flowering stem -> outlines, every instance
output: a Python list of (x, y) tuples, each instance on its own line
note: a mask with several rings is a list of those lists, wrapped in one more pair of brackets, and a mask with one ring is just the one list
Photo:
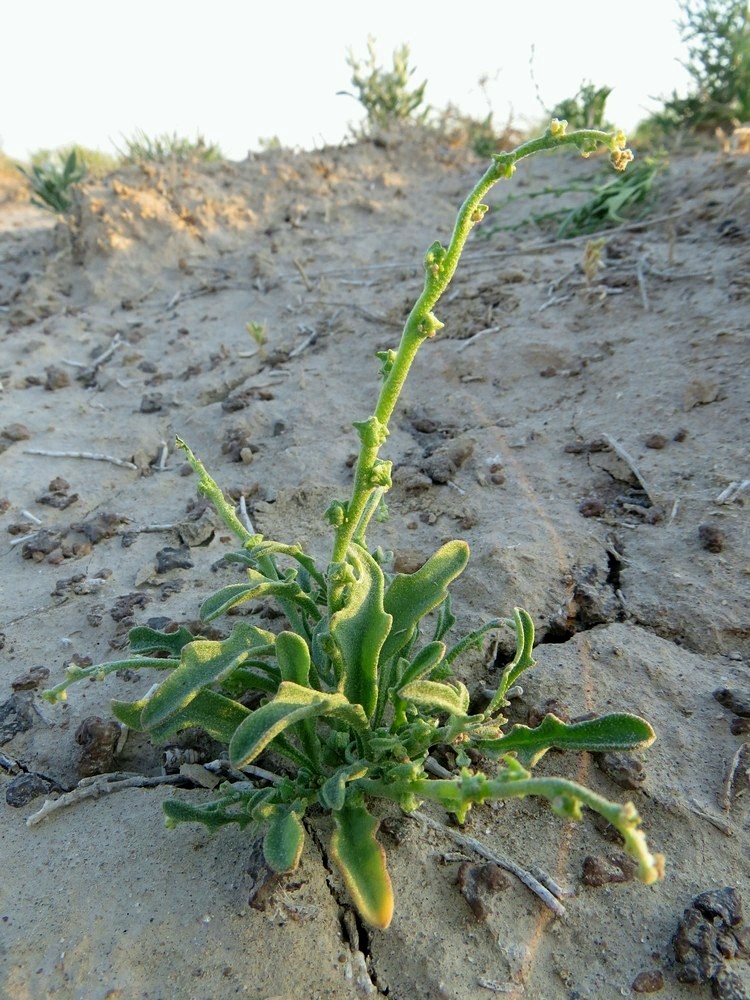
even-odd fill
[(572, 819), (580, 819), (580, 805), (584, 805), (598, 813), (619, 830), (625, 841), (626, 850), (638, 863), (638, 876), (644, 883), (651, 884), (663, 876), (663, 856), (649, 853), (644, 836), (640, 829), (640, 816), (632, 803), (619, 805), (572, 781), (553, 777), (532, 777), (500, 776), (494, 779), (464, 774), (456, 779), (419, 778), (403, 782), (391, 782), (374, 779), (361, 779), (355, 783), (367, 795), (389, 798), (403, 804), (405, 799), (436, 802), (457, 815), (459, 822), (463, 822), (469, 806), (487, 801), (536, 795), (547, 799), (557, 813)]
[(610, 149), (613, 165), (621, 171), (633, 157), (625, 147), (625, 137), (621, 132), (611, 133), (589, 129), (566, 133), (566, 123), (554, 119), (543, 136), (524, 143), (511, 152), (494, 154), (491, 164), (459, 209), (448, 248), (435, 241), (424, 256), (424, 288), (408, 317), (397, 350), (378, 355), (385, 361), (382, 371), (384, 379), (374, 414), (365, 422), (354, 424), (360, 435), (361, 443), (351, 499), (345, 504), (338, 505), (335, 519), (336, 531), (332, 557), (333, 564), (345, 561), (349, 545), (355, 536), (359, 542), (364, 539), (367, 525), (377, 505), (367, 503), (375, 489), (386, 490), (390, 485), (390, 465), (379, 461), (378, 453), (388, 434), (388, 425), (418, 349), (426, 339), (433, 336), (443, 326), (432, 311), (453, 277), (468, 236), (474, 226), (481, 221), (487, 210), (481, 199), (499, 180), (512, 176), (517, 161), (534, 153), (567, 144), (576, 145), (585, 157), (602, 145)]

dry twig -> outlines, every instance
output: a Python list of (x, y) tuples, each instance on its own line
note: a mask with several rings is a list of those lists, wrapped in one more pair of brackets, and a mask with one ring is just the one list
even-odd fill
[(566, 913), (565, 906), (535, 877), (511, 860), (490, 850), (477, 840), (432, 819), (419, 811), (415, 811), (409, 815), (429, 827), (440, 832), (464, 848), (473, 852), (513, 874), (536, 895), (557, 916), (563, 917)]
[(74, 789), (53, 800), (47, 799), (40, 810), (27, 818), (26, 825), (30, 827), (39, 824), (59, 809), (71, 806), (87, 798), (94, 798), (130, 788), (150, 788), (166, 784), (189, 787), (194, 784), (192, 780), (181, 774), (147, 776), (125, 772), (115, 772), (104, 775), (96, 775), (82, 779)]
[(653, 490), (647, 483), (631, 455), (625, 449), (616, 439), (605, 433), (602, 436), (610, 446), (625, 463), (630, 469), (646, 494), (655, 507), (658, 503), (658, 498)]
[(83, 459), (108, 462), (119, 467), (132, 469), (137, 471), (138, 466), (131, 462), (126, 461), (104, 454), (87, 452), (67, 451), (55, 451), (40, 449), (25, 449), (24, 454), (50, 457)]

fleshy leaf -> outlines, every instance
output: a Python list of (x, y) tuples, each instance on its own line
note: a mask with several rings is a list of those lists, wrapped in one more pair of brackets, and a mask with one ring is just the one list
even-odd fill
[(128, 636), (129, 647), (132, 653), (141, 655), (161, 651), (169, 652), (173, 657), (179, 657), (184, 646), (193, 641), (196, 637), (184, 626), (180, 627), (177, 631), (169, 633), (157, 630), (147, 626), (137, 626), (129, 631)]
[(250, 816), (243, 812), (229, 813), (220, 807), (219, 803), (208, 803), (197, 806), (185, 801), (177, 799), (167, 799), (162, 804), (166, 819), (167, 828), (173, 828), (180, 823), (203, 823), (211, 832), (215, 832), (223, 826), (236, 822), (242, 827), (246, 826), (251, 820)]
[(469, 701), (469, 692), (463, 684), (456, 682), (456, 686), (439, 682), (426, 680), (419, 680), (401, 687), (398, 692), (399, 697), (418, 706), (427, 708), (431, 707), (455, 715), (464, 716), (468, 713)]
[(456, 622), (456, 618), (452, 611), (451, 595), (448, 593), (445, 600), (438, 608), (434, 639), (437, 641), (441, 640), (450, 630)]
[(344, 808), (334, 813), (336, 827), (331, 841), (331, 856), (341, 871), (348, 890), (360, 915), (372, 926), (378, 929), (386, 929), (390, 923), (393, 913), (393, 890), (386, 866), (385, 852), (375, 838), (378, 822), (362, 804), (347, 804)]
[(266, 634), (244, 623), (238, 623), (225, 641), (215, 641), (202, 639), (194, 641), (183, 647), (180, 664), (160, 686), (144, 707), (142, 715), (142, 727), (147, 730), (153, 729), (186, 707), (199, 691), (207, 685), (220, 681), (244, 662), (259, 647), (267, 647)]
[(552, 714), (548, 714), (539, 726), (533, 729), (523, 725), (515, 725), (506, 736), (493, 740), (472, 740), (472, 745), (495, 756), (513, 751), (517, 753), (519, 761), (526, 766), (534, 766), (547, 750), (553, 747), (564, 750), (577, 751), (606, 752), (621, 750), (637, 750), (647, 748), (656, 738), (653, 729), (645, 720), (627, 713), (617, 713), (568, 725)]
[(309, 683), (310, 655), (308, 646), (302, 637), (293, 632), (285, 631), (276, 636), (275, 653), (282, 680), (289, 681), (305, 686)]
[(369, 553), (361, 547), (352, 545), (349, 552), (357, 574), (350, 588), (345, 605), (330, 617), (330, 632), (341, 655), (342, 674), (340, 680), (343, 691), (349, 701), (361, 705), (368, 718), (373, 714), (377, 698), (377, 671), (380, 653), (390, 629), (392, 618), (383, 609), (384, 581), (382, 570)]
[[(166, 721), (148, 731), (151, 739), (157, 743), (166, 741), (169, 737), (182, 730), (194, 726), (202, 728), (213, 738), (228, 745), (237, 728), (251, 712), (234, 700), (207, 689), (197, 694), (183, 710), (172, 716)], [(135, 702), (113, 701), (111, 707), (114, 716), (132, 730), (140, 732), (146, 731), (142, 723), (142, 713), (149, 700), (145, 698)]]
[(404, 671), (399, 683), (403, 686), (420, 679), (433, 670), (442, 660), (446, 650), (445, 644), (438, 641), (429, 642), (415, 657)]
[(455, 540), (444, 544), (416, 573), (396, 575), (386, 591), (384, 602), (384, 610), (393, 616), (391, 630), (381, 652), (381, 659), (384, 661), (400, 651), (412, 637), (417, 624), (422, 617), (445, 601), (448, 595), (447, 587), (465, 569), (469, 556), (469, 548), (466, 542)]
[(229, 747), (230, 762), (237, 767), (241, 767), (255, 759), (275, 737), (291, 726), (303, 720), (323, 715), (334, 716), (359, 729), (367, 729), (367, 721), (360, 705), (352, 705), (341, 693), (324, 694), (290, 682), (283, 682), (273, 700), (250, 713), (234, 734)]
[(495, 707), (495, 701), (501, 696), (504, 702), (505, 693), (511, 688), (517, 679), (525, 670), (534, 667), (536, 662), (532, 656), (534, 637), (534, 628), (533, 621), (530, 616), (525, 610), (515, 607), (513, 613), (517, 639), (516, 652), (513, 660), (504, 670), (498, 692), (490, 707), (493, 711)]
[(199, 727), (214, 739), (225, 744), (229, 744), (235, 731), (244, 720), (251, 714), (249, 709), (235, 701), (209, 689), (204, 689), (197, 694), (185, 708), (162, 723), (148, 730), (150, 739), (157, 743), (162, 743), (178, 732), (191, 727)]
[(146, 703), (147, 699), (144, 698), (139, 701), (133, 702), (127, 702), (115, 700), (111, 700), (111, 710), (116, 719), (121, 722), (133, 731), (139, 732), (143, 731), (141, 723), (141, 712)]
[(305, 594), (294, 580), (272, 580), (251, 569), (247, 570), (250, 582), (231, 585), (221, 589), (209, 597), (201, 606), (200, 615), (202, 620), (208, 622), (218, 617), (234, 606), (249, 600), (272, 596), (298, 604), (316, 621), (320, 618), (320, 613), (314, 602)]
[(323, 784), (318, 794), (320, 804), (325, 808), (334, 811), (342, 809), (345, 803), (346, 785), (349, 781), (366, 776), (368, 769), (360, 762), (356, 762), (340, 768)]
[(290, 872), (296, 869), (303, 849), (305, 832), (299, 816), (294, 810), (284, 806), (278, 806), (263, 839), (263, 853), (266, 860), (273, 870), (280, 873)]

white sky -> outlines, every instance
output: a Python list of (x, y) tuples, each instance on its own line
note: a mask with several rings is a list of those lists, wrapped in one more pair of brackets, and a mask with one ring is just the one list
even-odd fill
[(23, 160), (31, 151), (75, 142), (109, 152), (139, 128), (151, 135), (167, 132), (217, 142), (228, 157), (240, 160), (264, 138), (278, 136), (284, 145), (310, 148), (339, 142), (364, 114), (356, 100), (336, 94), (351, 87), (347, 50), (364, 59), (368, 34), (375, 36), (380, 65), (390, 66), (393, 48), (409, 43), (415, 84), (427, 78), (426, 100), (437, 109), (452, 103), (479, 118), (489, 110), (477, 80), (485, 73), (489, 79), (488, 93), (496, 122), (504, 124), (510, 113), (523, 126), (543, 118), (528, 67), (533, 44), (535, 79), (547, 107), (575, 93), (584, 79), (615, 88), (607, 107), (609, 119), (627, 130), (659, 105), (658, 98), (687, 88), (688, 77), (678, 60), (686, 56), (675, 22), (679, 15), (678, 0), (458, 0), (263, 0), (28, 0), (0, 0), (0, 150)]

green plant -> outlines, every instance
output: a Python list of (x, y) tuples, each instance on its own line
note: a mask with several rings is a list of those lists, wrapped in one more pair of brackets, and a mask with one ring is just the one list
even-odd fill
[(246, 329), (248, 333), (258, 346), (260, 347), (264, 346), (267, 340), (266, 324), (253, 321), (246, 324)]
[(688, 43), (688, 60), (684, 64), (691, 78), (691, 90), (686, 97), (679, 97), (676, 91), (663, 103), (663, 107), (639, 127), (639, 135), (655, 136), (680, 130), (711, 131), (717, 128), (730, 128), (750, 119), (750, 11), (746, 0), (685, 0), (680, 4), (682, 19), (678, 24), (683, 42)]
[(350, 50), (347, 62), (352, 71), (352, 84), (356, 90), (356, 95), (343, 90), (338, 93), (355, 97), (367, 112), (367, 126), (370, 130), (387, 127), (396, 123), (412, 120), (424, 122), (429, 111), (426, 107), (417, 113), (423, 103), (426, 81), (414, 89), (410, 89), (410, 82), (415, 70), (408, 65), (409, 47), (405, 44), (393, 52), (391, 70), (387, 70), (378, 65), (374, 39), (370, 37), (368, 41), (368, 56), (364, 64), (360, 63)]
[(607, 100), (613, 89), (605, 86), (598, 88), (590, 81), (583, 82), (575, 96), (559, 103), (550, 113), (552, 117), (568, 120), (570, 124), (578, 128), (605, 130), (613, 127), (606, 121), (605, 112)]
[(66, 213), (71, 205), (69, 190), (72, 186), (80, 182), (86, 175), (86, 167), (79, 161), (75, 147), (64, 158), (59, 155), (42, 163), (32, 164), (30, 171), (20, 166), (18, 168), (27, 178), (31, 184), (33, 194), (31, 202), (41, 208), (48, 208), (59, 213)]
[[(632, 158), (622, 134), (587, 130), (566, 134), (565, 124), (554, 120), (543, 136), (497, 155), (460, 208), (448, 247), (433, 242), (424, 256), (424, 287), (407, 320), (398, 349), (379, 352), (383, 382), (373, 415), (354, 424), (361, 443), (350, 498), (332, 501), (325, 514), (334, 532), (331, 561), (323, 571), (298, 545), (269, 540), (247, 528), (198, 459), (179, 441), (199, 479), (199, 492), (208, 498), (242, 547), (231, 559), (245, 569), (246, 580), (226, 586), (203, 602), (200, 618), (207, 623), (248, 600), (275, 598), (286, 617), (286, 627), (279, 634), (239, 621), (223, 641), (195, 637), (185, 626), (169, 634), (144, 626), (131, 630), (129, 658), (88, 668), (71, 665), (63, 682), (44, 694), (48, 701), (63, 697), (69, 684), (125, 668), (169, 671), (165, 681), (138, 702), (112, 704), (116, 718), (160, 743), (188, 726), (197, 726), (228, 745), (230, 765), (241, 770), (269, 751), (289, 769), (264, 788), (245, 782), (223, 785), (217, 799), (201, 806), (173, 798), (164, 804), (168, 826), (197, 821), (214, 830), (228, 823), (264, 828), (263, 851), (268, 862), (278, 873), (294, 870), (302, 853), (305, 812), (317, 807), (331, 812), (335, 824), (330, 852), (363, 919), (384, 929), (393, 915), (393, 894), (370, 800), (393, 800), (409, 813), (423, 800), (436, 802), (463, 822), (471, 805), (509, 797), (542, 796), (559, 816), (577, 820), (585, 804), (619, 829), (645, 883), (662, 877), (662, 858), (649, 852), (634, 805), (612, 803), (572, 781), (530, 773), (547, 749), (602, 750), (643, 748), (653, 742), (654, 732), (645, 720), (623, 712), (567, 725), (550, 713), (536, 729), (518, 724), (504, 731), (508, 690), (533, 665), (534, 626), (527, 612), (516, 608), (512, 618), (494, 618), (449, 647), (447, 635), (455, 623), (448, 588), (468, 564), (469, 550), (465, 541), (447, 541), (416, 573), (388, 573), (388, 555), (367, 545), (367, 530), (391, 484), (391, 463), (379, 457), (399, 395), (419, 348), (442, 327), (433, 310), (451, 280), (470, 231), (487, 213), (482, 198), (500, 180), (511, 176), (518, 160), (537, 152), (572, 144), (585, 156), (604, 144), (619, 170)], [(517, 649), (487, 706), (472, 711), (467, 688), (451, 674), (463, 651), (480, 645), (490, 630), (514, 629)], [(424, 766), (430, 749), (442, 745), (453, 748), (460, 771), (452, 778), (430, 778)], [(488, 777), (471, 762), (470, 749), (500, 763), (494, 777)], [(247, 706), (257, 696), (264, 699), (258, 708)]]
[(124, 137), (125, 149), (119, 153), (125, 161), (131, 163), (139, 163), (151, 161), (162, 162), (172, 160), (180, 162), (212, 162), (222, 158), (222, 152), (217, 144), (209, 143), (200, 134), (193, 140), (178, 136), (176, 133), (151, 136), (138, 129), (132, 137)]
[(119, 158), (100, 151), (76, 144), (55, 150), (43, 149), (38, 150), (32, 154), (31, 159), (32, 166), (38, 165), (43, 166), (50, 161), (56, 159), (64, 161), (69, 157), (71, 153), (75, 152), (78, 165), (86, 171), (87, 176), (99, 177), (115, 170), (120, 164)]
[(637, 207), (646, 204), (657, 174), (667, 165), (664, 157), (657, 156), (640, 159), (627, 171), (593, 184), (572, 183), (530, 192), (521, 196), (511, 196), (497, 208), (501, 208), (520, 197), (531, 199), (542, 197), (552, 197), (559, 199), (568, 194), (586, 194), (585, 201), (572, 208), (564, 207), (531, 214), (520, 222), (505, 226), (487, 226), (486, 235), (499, 230), (513, 231), (532, 224), (537, 226), (552, 222), (557, 224), (557, 238), (567, 238), (597, 232), (619, 225), (635, 217)]
[(615, 226), (635, 217), (635, 210), (647, 201), (657, 174), (665, 165), (665, 159), (657, 157), (647, 157), (636, 162), (630, 170), (598, 185), (583, 204), (565, 214), (558, 226), (557, 237), (565, 238), (592, 233)]

